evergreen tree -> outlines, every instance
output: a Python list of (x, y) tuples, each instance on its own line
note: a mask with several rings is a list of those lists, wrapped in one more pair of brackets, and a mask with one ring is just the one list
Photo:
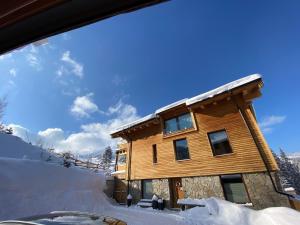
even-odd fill
[(106, 173), (110, 173), (111, 171), (110, 172), (110, 167), (112, 160), (112, 150), (110, 146), (108, 146), (105, 150), (102, 156), (101, 163), (100, 161), (100, 166), (104, 171), (105, 169)]
[(280, 171), (279, 173), (281, 182), (284, 188), (291, 187), (293, 187), (298, 195), (300, 192), (300, 174), (298, 166), (292, 163), (290, 159), (287, 156), (285, 152), (281, 149), (280, 150), (280, 157), (279, 157), (274, 153), (275, 158), (278, 164)]
[(13, 133), (13, 129), (10, 127), (9, 127), (5, 129), (5, 133), (8, 134), (12, 135)]

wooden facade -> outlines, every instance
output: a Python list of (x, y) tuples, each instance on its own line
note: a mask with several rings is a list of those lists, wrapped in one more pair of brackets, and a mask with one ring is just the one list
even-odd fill
[[(216, 94), (192, 103), (182, 100), (165, 107), (156, 111), (154, 116), (148, 116), (131, 125), (127, 125), (111, 134), (112, 138), (120, 137), (127, 141), (127, 144), (123, 144), (121, 149), (126, 152), (126, 165), (116, 167), (116, 171), (125, 170), (124, 175), (116, 174), (116, 178), (127, 182), (127, 193), (134, 191), (137, 200), (143, 197), (143, 181), (151, 181), (156, 193), (162, 197), (169, 200), (169, 207), (176, 207), (178, 198), (191, 197), (186, 193), (191, 193), (191, 186), (187, 183), (187, 179), (197, 182), (216, 182), (212, 185), (220, 185), (225, 177), (240, 177), (247, 191), (247, 186), (244, 180), (244, 174), (247, 179), (247, 184), (263, 193), (264, 182), (268, 182), (267, 190), (272, 196), (266, 197), (267, 204), (261, 204), (252, 193), (247, 196), (254, 201), (255, 207), (260, 208), (267, 206), (275, 206), (279, 204), (273, 201), (277, 196), (280, 200), (280, 204), (286, 206), (286, 199), (278, 196), (278, 193), (270, 173), (278, 171), (278, 167), (271, 151), (258, 125), (252, 103), (254, 99), (261, 96), (262, 81), (260, 77), (259, 79)], [(224, 145), (222, 152), (217, 154), (209, 137), (219, 131), (223, 133), (229, 150), (224, 151)], [(171, 131), (165, 128), (166, 121), (176, 118), (177, 123), (183, 114), (189, 118), (189, 126)], [(188, 154), (180, 160), (176, 152), (176, 144), (182, 139), (188, 148)], [(209, 190), (204, 195), (202, 186), (196, 186), (200, 196), (210, 196)], [(216, 196), (227, 198), (221, 189), (216, 188)], [(260, 175), (260, 183), (253, 181), (249, 182), (249, 177), (254, 177)], [(117, 158), (121, 151), (117, 151)], [(267, 179), (265, 174), (269, 174)], [(181, 127), (177, 124), (177, 128)]]
[[(200, 104), (190, 107), (183, 105), (178, 106), (160, 114), (159, 118), (159, 122), (152, 122), (151, 125), (146, 125), (130, 130), (126, 135), (119, 135), (128, 140), (128, 148), (132, 145), (129, 157), (131, 162), (127, 169), (126, 178), (131, 180), (148, 179), (213, 175), (256, 172), (262, 172), (267, 170), (263, 158), (264, 157), (268, 167), (272, 172), (278, 169), (277, 165), (257, 123), (252, 109), (251, 100), (255, 97), (260, 96), (260, 82), (240, 88), (240, 92), (230, 96), (226, 95), (212, 100), (208, 103)], [(191, 113), (194, 123), (194, 128), (170, 134), (164, 134), (163, 121), (179, 115), (183, 113)], [(230, 144), (232, 149), (232, 153), (218, 156), (214, 156), (210, 144), (208, 137), (209, 132), (219, 131), (217, 130), (225, 130), (228, 136)], [(190, 159), (184, 160), (176, 160), (175, 158), (173, 141), (186, 137), (188, 144)], [(157, 163), (153, 163), (153, 157), (152, 146), (156, 144), (157, 154)]]

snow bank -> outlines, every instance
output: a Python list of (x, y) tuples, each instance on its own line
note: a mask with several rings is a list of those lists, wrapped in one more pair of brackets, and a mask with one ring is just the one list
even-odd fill
[[(25, 159), (42, 160), (46, 160), (49, 158), (50, 154), (45, 150), (36, 146), (34, 146), (25, 142), (20, 138), (15, 136), (2, 133), (0, 133), (0, 157), (12, 158)], [(51, 155), (51, 159), (53, 160), (57, 160), (56, 156)]]
[(95, 173), (89, 170), (74, 167), (68, 168), (63, 167), (57, 164), (51, 164), (36, 160), (30, 160), (6, 158), (0, 158), (0, 220), (13, 219), (35, 215), (48, 213), (54, 211), (77, 211), (93, 213), (117, 218), (127, 222), (130, 225), (150, 225), (154, 224), (159, 225), (164, 225), (168, 224), (177, 225), (181, 225), (185, 224), (182, 217), (176, 215), (154, 211), (146, 211), (136, 207), (127, 208), (116, 204), (111, 200), (107, 198), (103, 191), (105, 180), (103, 173)]
[(299, 224), (300, 220), (300, 213), (292, 209), (281, 207), (268, 208), (263, 210), (257, 211), (250, 209), (246, 207), (215, 198), (209, 198), (207, 199), (202, 199), (200, 204), (204, 204), (207, 207), (196, 207), (186, 211), (181, 212), (180, 215), (185, 218), (186, 224), (197, 225), (206, 225), (210, 224), (219, 225), (295, 225)]
[(103, 211), (103, 205), (107, 200), (102, 191), (105, 179), (102, 174), (97, 174), (77, 168), (66, 168), (59, 165), (38, 161), (3, 158), (0, 158), (0, 219), (10, 219), (28, 216), (36, 214), (48, 213), (52, 211), (63, 210), (76, 210), (93, 212), (98, 211)]

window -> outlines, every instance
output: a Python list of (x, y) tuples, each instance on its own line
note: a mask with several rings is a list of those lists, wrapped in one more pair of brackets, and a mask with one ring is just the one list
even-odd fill
[(119, 154), (118, 157), (118, 165), (126, 164), (126, 154)]
[(187, 141), (186, 139), (179, 139), (181, 140), (176, 140), (174, 141), (174, 145), (176, 160), (182, 160), (191, 158), (189, 156), (189, 152), (188, 148)]
[(240, 174), (236, 174), (234, 175), (225, 175), (221, 176), (221, 180), (224, 192), (225, 198), (227, 200), (236, 203), (248, 203), (250, 202), (249, 199), (245, 186), (243, 182), (242, 177)]
[(232, 153), (232, 150), (230, 145), (229, 142), (227, 134), (225, 130), (221, 130), (223, 131), (211, 132), (213, 133), (208, 133), (208, 135), (213, 152), (214, 156), (219, 155), (225, 154)]
[(152, 144), (153, 158), (153, 163), (157, 163), (157, 147), (155, 143), (153, 146)]
[(143, 180), (142, 183), (142, 198), (145, 199), (152, 199), (153, 195), (153, 189), (152, 180)]
[(187, 113), (179, 116), (165, 121), (164, 126), (165, 124), (165, 128), (164, 132), (168, 134), (171, 133), (181, 130), (185, 130), (188, 129), (193, 128), (193, 123), (192, 118), (190, 113)]

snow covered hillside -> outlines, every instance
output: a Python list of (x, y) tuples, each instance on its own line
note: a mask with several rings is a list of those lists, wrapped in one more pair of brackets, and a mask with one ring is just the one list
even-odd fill
[(54, 157), (56, 156), (51, 155), (45, 150), (36, 146), (34, 146), (25, 142), (20, 138), (12, 135), (5, 134), (0, 132), (0, 157), (13, 158), (24, 159), (43, 160), (47, 160), (50, 156), (52, 160), (58, 160)]
[(100, 177), (94, 173), (77, 168), (66, 168), (60, 165), (52, 164), (35, 160), (25, 160), (4, 158), (0, 158), (0, 219), (9, 219), (28, 216), (35, 214), (45, 213), (56, 210), (76, 210), (89, 211), (95, 209), (100, 210), (105, 200), (102, 195), (102, 185)]
[(67, 168), (62, 166), (58, 163), (50, 163), (45, 161), (41, 154), (41, 149), (28, 144), (13, 136), (0, 134), (0, 220), (12, 219), (40, 214), (48, 213), (52, 211), (71, 210), (96, 213), (102, 215), (114, 217), (125, 221), (130, 225), (204, 225), (289, 225), (294, 225), (299, 224), (300, 218), (300, 213), (294, 210), (287, 208), (270, 208), (259, 211), (255, 211), (242, 206), (214, 198), (205, 199), (201, 200), (206, 207), (200, 208), (195, 208), (183, 212), (169, 211), (168, 210), (160, 211), (149, 209), (143, 209), (133, 206), (129, 208), (117, 205), (112, 199), (108, 199), (102, 191), (105, 185), (105, 177), (101, 171), (96, 173), (90, 170), (73, 167)]

